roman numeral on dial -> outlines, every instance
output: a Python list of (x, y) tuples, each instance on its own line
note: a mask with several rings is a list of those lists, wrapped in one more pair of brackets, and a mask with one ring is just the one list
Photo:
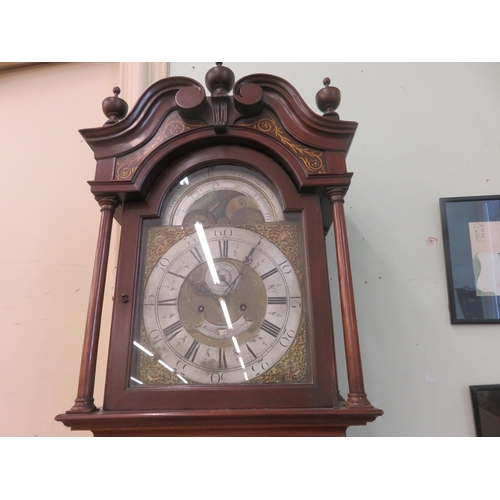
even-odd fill
[(255, 360), (256, 358), (257, 360), (257, 356), (249, 346), (248, 344), (245, 344), (249, 352)]
[(193, 341), (187, 352), (185, 356), (186, 359), (192, 361), (193, 363), (196, 357), (196, 356), (199, 349), (199, 344), (200, 343), (195, 340), (193, 340)]
[(194, 247), (194, 248), (190, 250), (190, 252), (192, 255), (197, 261), (200, 264), (204, 262), (204, 258), (200, 251), (198, 247)]
[(184, 280), (185, 280), (185, 277), (181, 275), (174, 272), (168, 271), (167, 272), (167, 273), (178, 277)]
[(268, 297), (268, 304), (271, 305), (285, 305), (287, 302), (287, 298), (285, 297)]
[(227, 368), (227, 363), (224, 349), (220, 348), (219, 351), (219, 369)]
[(269, 277), (273, 275), (278, 272), (278, 269), (276, 268), (274, 268), (260, 276), (262, 280), (264, 280)]
[(165, 328), (163, 331), (168, 341), (170, 341), (183, 330), (183, 329), (182, 325), (180, 321), (177, 321), (177, 322)]
[(276, 338), (280, 332), (281, 328), (266, 320), (264, 320), (261, 326), (261, 329), (266, 332), (272, 336)]
[(228, 254), (229, 240), (219, 240), (218, 243), (219, 249), (219, 253), (221, 258), (227, 258), (228, 256)]
[(175, 298), (171, 298), (173, 299), (159, 300), (158, 302), (158, 306), (177, 306), (177, 299)]

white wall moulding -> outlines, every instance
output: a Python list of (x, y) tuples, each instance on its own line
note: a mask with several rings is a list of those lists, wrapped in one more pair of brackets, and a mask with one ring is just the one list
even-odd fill
[(38, 66), (49, 64), (51, 64), (52, 63), (42, 62), (0, 62), (0, 72), (4, 72), (14, 70), (24, 69), (29, 67)]
[(137, 100), (148, 87), (153, 83), (161, 79), (169, 76), (169, 62), (122, 62), (120, 65), (120, 81), (119, 85), (121, 89), (121, 93), (120, 97), (128, 103), (131, 109)]

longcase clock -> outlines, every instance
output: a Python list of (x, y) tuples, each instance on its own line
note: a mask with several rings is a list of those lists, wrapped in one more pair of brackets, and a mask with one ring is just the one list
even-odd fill
[[(108, 120), (103, 127), (80, 131), (97, 159), (96, 176), (89, 184), (102, 212), (77, 395), (73, 408), (55, 418), (75, 430), (91, 430), (95, 436), (120, 435), (344, 436), (349, 425), (364, 425), (383, 413), (371, 405), (364, 390), (343, 204), (351, 179), (345, 159), (358, 124), (340, 120), (336, 111), (341, 93), (326, 80), (315, 98), (323, 116), (313, 113), (289, 83), (273, 75), (254, 74), (235, 82), (233, 71), (219, 63), (206, 74), (207, 97), (203, 86), (192, 79), (176, 77), (160, 80), (147, 90), (127, 117), (127, 104), (116, 94), (102, 103)], [(103, 408), (95, 407), (93, 395), (103, 298), (113, 216), (122, 224)], [(343, 398), (338, 389), (325, 236), (333, 221), (334, 225), (349, 393)]]

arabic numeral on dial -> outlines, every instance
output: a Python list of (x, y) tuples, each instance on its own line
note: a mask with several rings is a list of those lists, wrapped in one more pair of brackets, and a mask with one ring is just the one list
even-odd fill
[(187, 365), (185, 364), (180, 360), (176, 362), (176, 370), (180, 375), (184, 376), (185, 375), (184, 371), (185, 372)]
[(289, 346), (293, 340), (293, 339), (295, 335), (295, 331), (293, 330), (288, 330), (283, 333), (279, 341), (280, 345), (285, 348)]
[(224, 373), (213, 373), (211, 376), (211, 381), (214, 385), (224, 382)]
[(216, 229), (214, 232), (215, 237), (220, 238), (229, 238), (231, 237), (233, 232), (231, 228), (225, 228), (223, 229)]
[(203, 193), (203, 189), (199, 188), (195, 190), (190, 196), (195, 199), (202, 195)]
[(162, 337), (159, 331), (158, 330), (154, 330), (149, 333), (149, 339), (151, 343), (152, 344), (154, 345), (155, 344), (162, 340)]
[(155, 298), (155, 296), (154, 295), (150, 295), (146, 297), (144, 301), (144, 306), (154, 306)]
[(168, 267), (170, 263), (170, 260), (164, 257), (162, 257), (158, 262), (158, 268), (160, 271), (164, 271), (164, 269)]
[(285, 261), (280, 264), (279, 265), (279, 266), (284, 274), (288, 274), (292, 272), (292, 266), (287, 262), (289, 261)]
[[(266, 361), (264, 360), (259, 363), (258, 362), (258, 366), (254, 365), (252, 367), (252, 371), (253, 371), (258, 375), (263, 372), (267, 371), (270, 367), (269, 363)], [(260, 369), (262, 371), (257, 371)]]

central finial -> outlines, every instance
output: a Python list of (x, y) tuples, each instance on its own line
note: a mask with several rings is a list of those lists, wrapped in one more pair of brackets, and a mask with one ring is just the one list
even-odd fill
[(235, 82), (235, 77), (234, 73), (220, 62), (216, 62), (216, 66), (210, 69), (207, 73), (205, 79), (206, 86), (212, 95), (227, 95), (232, 89)]

